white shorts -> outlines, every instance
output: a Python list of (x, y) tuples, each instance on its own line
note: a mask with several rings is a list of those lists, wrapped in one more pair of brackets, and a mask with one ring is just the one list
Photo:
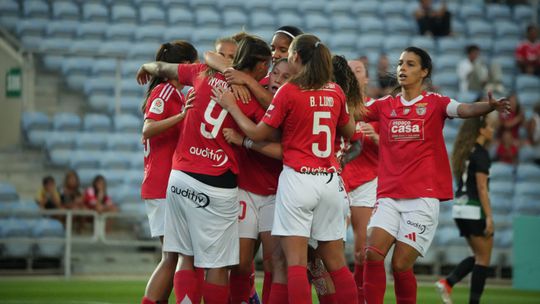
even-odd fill
[(358, 187), (349, 193), (349, 197), (351, 202), (351, 207), (374, 207), (377, 200), (377, 178), (376, 178), (363, 184)]
[(237, 196), (238, 188), (230, 189), (219, 188), (207, 185), (178, 170), (171, 170), (167, 192), (167, 199), (165, 221), (165, 229), (163, 251), (168, 252), (178, 252), (185, 255), (194, 256), (194, 266), (202, 268), (218, 268), (239, 264), (238, 209)]
[(339, 192), (339, 177), (336, 173), (330, 174), (303, 174), (295, 171), (285, 165), (279, 179), (272, 235), (283, 236), (295, 236), (310, 237), (318, 241), (329, 241), (342, 239), (345, 225), (343, 214), (343, 194)]
[(425, 255), (434, 237), (438, 223), (439, 205), (439, 200), (434, 198), (400, 199), (397, 200), (389, 198), (380, 198), (375, 206), (370, 220), (368, 225), (368, 229), (375, 227), (382, 228), (398, 240), (411, 246), (417, 250), (421, 256)]
[(151, 237), (159, 237), (164, 235), (164, 229), (165, 215), (166, 203), (167, 205), (166, 199), (146, 199), (145, 202), (146, 209), (149, 222)]
[(238, 191), (238, 200), (240, 209), (239, 214), (239, 223), (238, 227), (239, 231), (239, 237), (244, 238), (257, 239), (260, 232), (271, 231), (274, 217), (275, 202), (276, 196), (274, 195), (265, 196), (259, 195), (240, 189)]

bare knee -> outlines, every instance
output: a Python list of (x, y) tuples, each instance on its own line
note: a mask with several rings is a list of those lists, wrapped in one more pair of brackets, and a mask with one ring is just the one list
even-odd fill
[(368, 261), (380, 261), (385, 259), (385, 255), (381, 254), (383, 253), (379, 251), (372, 247), (367, 247), (364, 254), (364, 259)]
[(366, 254), (364, 250), (357, 250), (354, 255), (355, 263), (359, 265), (363, 264), (363, 263), (366, 258)]
[(394, 256), (392, 260), (392, 268), (393, 272), (403, 272), (412, 269), (414, 262), (412, 263), (410, 262), (406, 259), (397, 258)]

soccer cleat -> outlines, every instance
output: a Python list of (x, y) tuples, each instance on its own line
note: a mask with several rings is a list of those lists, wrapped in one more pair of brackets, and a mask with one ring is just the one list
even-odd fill
[(447, 283), (446, 279), (442, 279), (435, 283), (435, 284), (438, 291), (444, 304), (452, 304), (451, 296), (452, 287)]

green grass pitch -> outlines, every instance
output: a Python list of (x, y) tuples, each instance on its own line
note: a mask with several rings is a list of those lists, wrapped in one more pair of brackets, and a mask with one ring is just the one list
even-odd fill
[[(105, 280), (76, 278), (67, 282), (61, 278), (13, 278), (5, 277), (0, 280), (0, 304), (20, 304), (24, 303), (33, 304), (49, 303), (62, 304), (100, 304), (139, 303), (145, 288), (146, 281), (142, 279), (138, 280), (114, 279), (110, 278)], [(540, 303), (540, 292), (528, 292), (512, 290), (508, 287), (488, 286), (482, 299), (482, 303), (499, 304)], [(418, 303), (442, 303), (432, 285), (421, 285), (418, 292)], [(455, 288), (453, 295), (454, 303), (468, 303), (468, 288), (463, 284)], [(390, 283), (387, 287), (385, 303), (395, 303), (393, 292), (393, 287)], [(173, 295), (168, 303), (175, 303)], [(261, 286), (258, 284), (259, 291)]]

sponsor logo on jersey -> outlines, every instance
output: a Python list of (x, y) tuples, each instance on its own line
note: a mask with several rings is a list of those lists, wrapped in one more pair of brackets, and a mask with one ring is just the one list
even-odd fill
[(197, 192), (192, 189), (182, 189), (177, 187), (173, 185), (170, 189), (173, 193), (180, 195), (194, 202), (198, 209), (199, 208), (204, 208), (208, 206), (210, 202), (210, 200), (209, 196), (201, 192)]
[(396, 109), (392, 109), (391, 113), (390, 114), (391, 117), (396, 117), (397, 115), (396, 111), (394, 110)]
[(389, 141), (403, 141), (424, 140), (424, 120), (418, 119), (411, 119), (409, 120), (401, 119), (390, 121), (389, 126), (390, 135)]
[(149, 111), (150, 112), (158, 115), (163, 113), (164, 109), (164, 101), (160, 98), (156, 98), (152, 103), (152, 105)]
[(333, 167), (328, 168), (324, 167), (319, 167), (315, 168), (311, 167), (303, 166), (300, 168), (300, 172), (301, 174), (318, 175), (325, 175), (337, 172), (336, 168), (332, 166)]
[(416, 242), (416, 234), (417, 233), (414, 232), (410, 233), (406, 235), (405, 234), (405, 238), (407, 238), (415, 242)]
[(409, 114), (411, 109), (409, 108), (411, 107), (405, 107), (403, 110), (403, 115), (405, 115)]
[(219, 164), (213, 165), (211, 166), (216, 167), (220, 167), (224, 165), (228, 161), (228, 157), (222, 149), (214, 150), (207, 148), (202, 148), (191, 146), (188, 152), (192, 155), (201, 156), (201, 157), (206, 158), (218, 163)]
[(420, 230), (420, 233), (418, 234), (422, 234), (424, 233), (426, 229), (426, 225), (425, 225), (415, 222), (408, 220), (407, 219), (407, 224), (416, 228)]
[(270, 113), (275, 107), (272, 103), (268, 108), (266, 112), (265, 111), (265, 116), (267, 117), (271, 117), (271, 113)]

